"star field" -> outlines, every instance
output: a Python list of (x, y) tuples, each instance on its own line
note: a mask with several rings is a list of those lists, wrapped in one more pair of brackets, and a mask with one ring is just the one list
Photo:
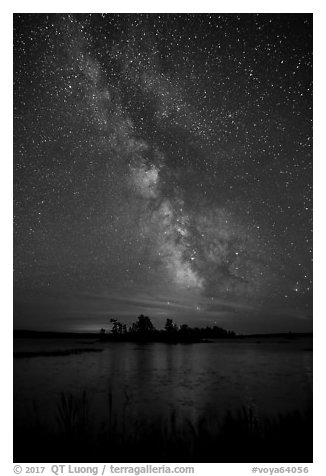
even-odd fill
[(14, 14), (14, 314), (17, 328), (96, 330), (116, 317), (128, 323), (142, 312), (150, 316), (157, 327), (162, 327), (167, 317), (194, 325), (217, 324), (240, 332), (310, 330), (312, 311), (312, 14)]

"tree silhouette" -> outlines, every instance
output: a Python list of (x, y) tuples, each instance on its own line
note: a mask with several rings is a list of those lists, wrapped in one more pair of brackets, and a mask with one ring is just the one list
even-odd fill
[(140, 335), (145, 335), (151, 333), (155, 331), (155, 328), (151, 321), (149, 317), (142, 314), (136, 319), (138, 319), (136, 323), (133, 323), (131, 328), (131, 332), (136, 333)]
[(113, 318), (111, 318), (110, 321), (113, 325), (112, 330), (111, 329), (112, 334), (117, 335), (121, 335), (123, 332), (123, 326), (117, 319)]
[(178, 327), (174, 322), (173, 324), (173, 320), (168, 318), (166, 321), (165, 328), (165, 330), (169, 335), (174, 334), (178, 331)]
[(182, 324), (180, 327), (179, 333), (181, 338), (185, 339), (189, 339), (191, 335), (191, 328), (186, 324)]

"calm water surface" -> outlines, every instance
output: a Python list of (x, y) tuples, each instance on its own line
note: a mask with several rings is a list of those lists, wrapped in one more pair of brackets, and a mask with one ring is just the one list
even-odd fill
[(200, 415), (238, 409), (242, 406), (251, 406), (258, 415), (273, 415), (282, 412), (305, 409), (312, 399), (312, 340), (300, 339), (288, 342), (276, 341), (267, 342), (231, 341), (182, 345), (169, 345), (162, 343), (108, 343), (68, 340), (49, 340), (15, 339), (14, 351), (52, 350), (74, 348), (102, 348), (103, 352), (85, 353), (76, 355), (14, 359), (14, 415), (20, 421), (29, 418), (37, 408), (39, 415), (50, 419), (55, 417), (57, 402), (61, 392), (69, 392), (78, 397), (85, 389), (98, 416), (108, 409), (108, 393), (112, 391), (114, 412), (118, 413), (123, 410), (133, 416), (152, 418), (157, 415), (167, 415), (173, 411), (194, 419)]

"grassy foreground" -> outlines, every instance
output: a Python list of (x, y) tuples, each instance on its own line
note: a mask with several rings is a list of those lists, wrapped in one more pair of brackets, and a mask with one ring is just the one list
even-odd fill
[(258, 419), (251, 409), (242, 408), (236, 413), (226, 412), (222, 417), (203, 415), (194, 423), (187, 419), (180, 420), (174, 411), (168, 419), (159, 418), (149, 421), (129, 416), (122, 404), (122, 415), (118, 418), (113, 408), (112, 394), (108, 393), (106, 414), (99, 424), (94, 423), (94, 414), (85, 392), (80, 398), (64, 393), (57, 403), (56, 423), (52, 426), (36, 417), (24, 428), (19, 422), (14, 425), (14, 462), (53, 462), (89, 462), (150, 462), (279, 462), (305, 463), (312, 462), (312, 411), (288, 413), (271, 418)]

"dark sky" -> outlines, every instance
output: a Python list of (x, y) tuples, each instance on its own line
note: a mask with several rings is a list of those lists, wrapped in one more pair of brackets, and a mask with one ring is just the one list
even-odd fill
[(312, 15), (298, 14), (65, 14), (15, 14), (14, 19), (14, 323), (17, 328), (85, 331), (108, 327), (111, 316), (129, 324), (141, 313), (148, 314), (159, 329), (168, 317), (190, 325), (217, 325), (240, 332), (305, 331), (312, 329)]

